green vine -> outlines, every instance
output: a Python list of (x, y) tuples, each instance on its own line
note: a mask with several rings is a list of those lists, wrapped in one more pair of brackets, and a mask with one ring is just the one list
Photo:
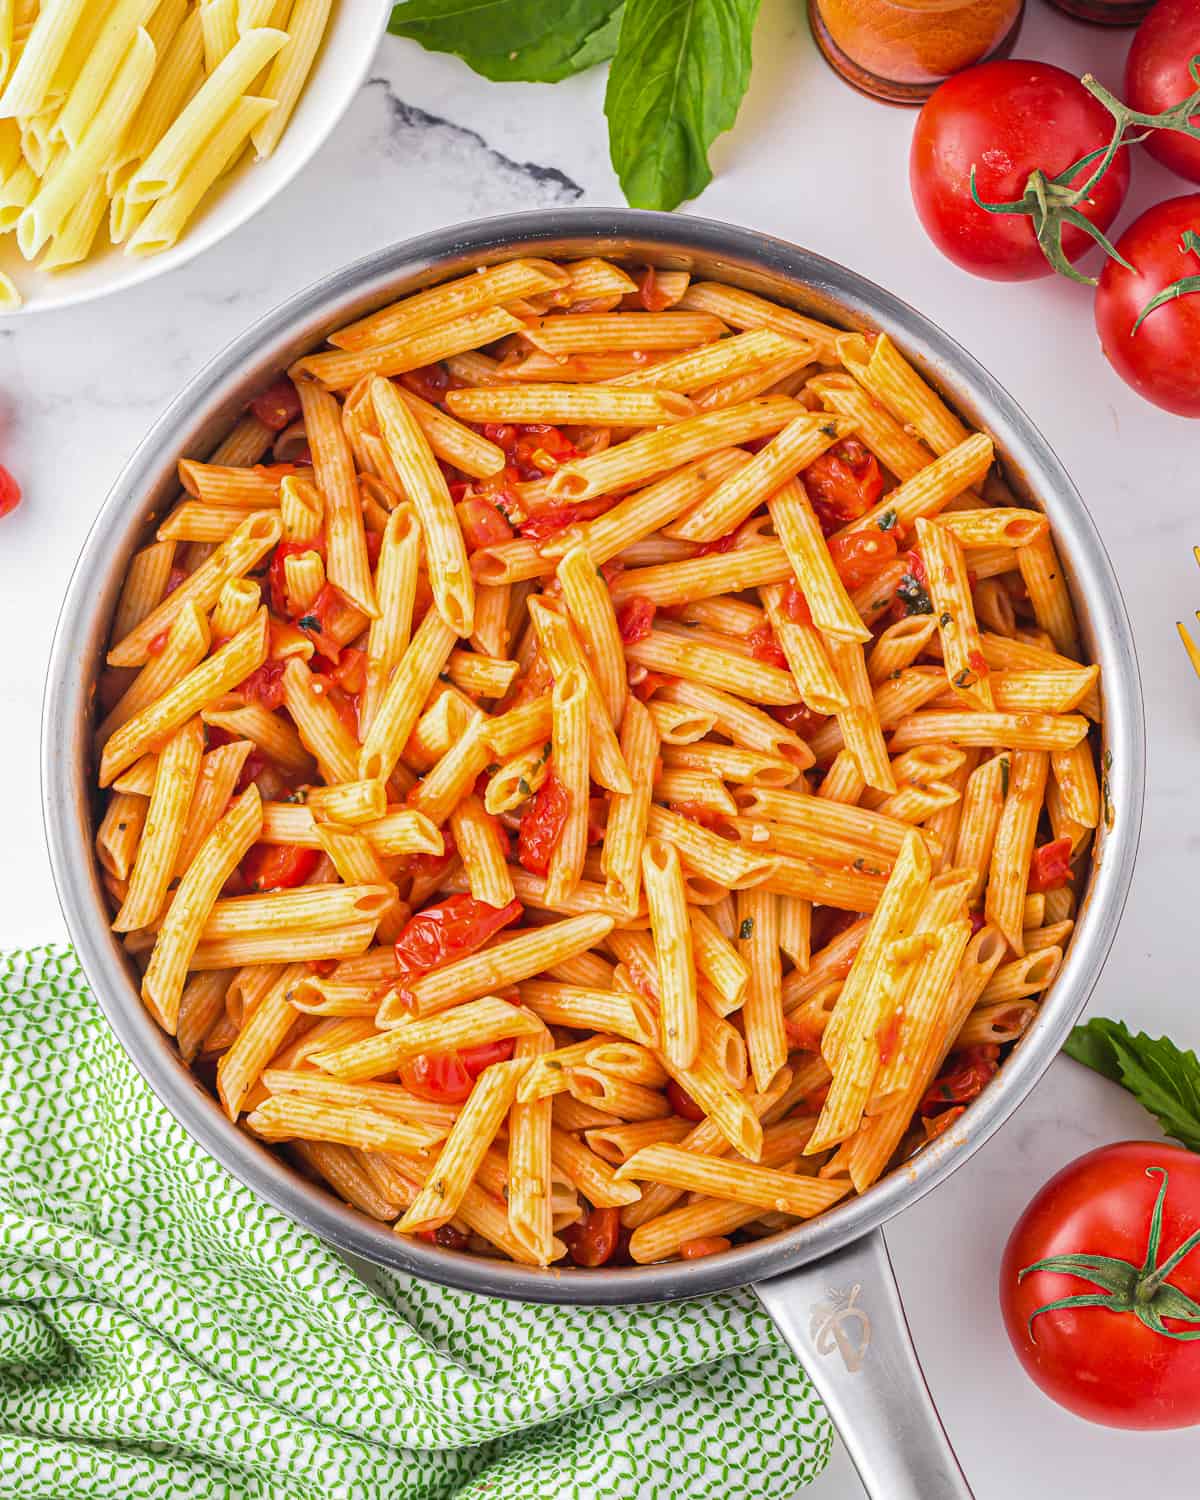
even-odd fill
[[(1189, 61), (1189, 73), (1197, 89), (1185, 99), (1156, 115), (1130, 109), (1090, 74), (1082, 78), (1083, 87), (1109, 111), (1115, 123), (1109, 144), (1086, 154), (1056, 176), (1048, 176), (1039, 167), (1030, 174), (1020, 198), (1006, 203), (984, 201), (978, 194), (975, 165), (971, 165), (970, 190), (974, 203), (990, 214), (1029, 216), (1040, 248), (1054, 270), (1081, 284), (1096, 285), (1098, 278), (1084, 275), (1073, 267), (1062, 249), (1062, 235), (1067, 225), (1072, 225), (1091, 237), (1107, 255), (1129, 270), (1134, 269), (1116, 250), (1105, 234), (1080, 211), (1122, 147), (1140, 142), (1154, 129), (1172, 130), (1200, 141), (1200, 126), (1192, 123), (1191, 116), (1200, 114), (1200, 54)], [(1094, 164), (1094, 168), (1078, 186), (1071, 186), (1073, 178)]]
[[(1140, 313), (1131, 330), (1131, 334), (1135, 334), (1148, 316), (1159, 307), (1170, 301), (1192, 293), (1200, 292), (1200, 274), (1181, 278), (1162, 290), (1147, 303)], [(1200, 256), (1200, 235), (1194, 230), (1184, 230), (1179, 247), (1181, 255), (1190, 251)]]
[[(1153, 1166), (1146, 1169), (1146, 1175), (1159, 1174), (1162, 1180), (1152, 1213), (1145, 1259), (1140, 1267), (1118, 1258), (1084, 1253), (1059, 1255), (1036, 1261), (1018, 1272), (1018, 1282), (1036, 1270), (1074, 1276), (1100, 1287), (1103, 1291), (1065, 1297), (1043, 1304), (1031, 1314), (1027, 1324), (1031, 1339), (1036, 1340), (1032, 1324), (1039, 1315), (1055, 1310), (1084, 1307), (1102, 1307), (1114, 1312), (1132, 1312), (1149, 1329), (1175, 1341), (1200, 1340), (1200, 1304), (1166, 1279), (1187, 1254), (1200, 1245), (1200, 1229), (1187, 1238), (1161, 1265), (1157, 1263), (1161, 1236), (1163, 1208), (1170, 1175), (1165, 1168)], [(1171, 1330), (1163, 1324), (1164, 1317), (1197, 1325), (1187, 1330)]]

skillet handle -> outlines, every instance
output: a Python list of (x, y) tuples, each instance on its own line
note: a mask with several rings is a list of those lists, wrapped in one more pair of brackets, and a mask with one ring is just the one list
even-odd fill
[(803, 1363), (842, 1438), (871, 1500), (974, 1500), (938, 1416), (915, 1353), (882, 1230), (878, 1229), (833, 1255), (757, 1285), (754, 1289), (786, 1340)]

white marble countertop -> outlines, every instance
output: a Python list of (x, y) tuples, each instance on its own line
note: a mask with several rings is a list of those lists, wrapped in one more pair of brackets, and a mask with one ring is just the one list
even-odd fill
[[(83, 308), (0, 325), (0, 457), (24, 483), (26, 503), (0, 526), (0, 629), (7, 665), (0, 684), (0, 782), (9, 788), (0, 881), (0, 944), (17, 945), (66, 937), (44, 853), (37, 787), (37, 739), (44, 666), (59, 601), (79, 545), (112, 480), (159, 410), (200, 365), (262, 313), (315, 278), (366, 252), (436, 226), (524, 207), (621, 202), (607, 156), (602, 110), (603, 76), (594, 72), (557, 87), (489, 85), (458, 63), (388, 37), (354, 107), (308, 169), (257, 218), (193, 264), (146, 286)], [(1143, 404), (1108, 371), (1097, 350), (1088, 292), (1055, 279), (1017, 287), (972, 280), (940, 258), (914, 221), (906, 179), (911, 115), (866, 101), (833, 79), (812, 46), (799, 0), (767, 0), (755, 40), (755, 76), (735, 131), (713, 153), (717, 179), (693, 210), (800, 242), (883, 283), (942, 324), (993, 371), (1040, 424), (1084, 494), (1113, 558), (1136, 629), (1144, 681), (1152, 779), (1133, 894), (1092, 1008), (1196, 1045), (1192, 892), (1187, 872), (1200, 839), (1190, 768), (1200, 736), (1200, 689), (1173, 634), (1200, 601), (1200, 574), (1194, 566), (1197, 428)], [(1152, 1481), (1165, 1500), (1183, 1496), (1195, 1436), (1126, 1434), (1085, 1425), (1046, 1401), (1020, 1372), (1001, 1329), (994, 1282), (1005, 1235), (1032, 1191), (1068, 1159), (1100, 1142), (1156, 1132), (1137, 1106), (1114, 1087), (1059, 1058), (1023, 1109), (950, 1182), (894, 1223), (888, 1235), (923, 1364), (978, 1500), (1123, 1497)], [(1039, 55), (1116, 85), (1128, 37), (1075, 24), (1032, 0), (1017, 55)], [(1135, 209), (1186, 189), (1180, 181), (1140, 156), (1131, 201)], [(848, 1500), (862, 1492), (840, 1447), (812, 1500)]]

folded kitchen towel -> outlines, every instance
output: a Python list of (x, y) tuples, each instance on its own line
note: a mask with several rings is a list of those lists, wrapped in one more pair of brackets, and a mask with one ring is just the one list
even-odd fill
[(531, 1306), (488, 1300), (382, 1272), (369, 1286), (332, 1249), (261, 1201), (204, 1153), (159, 1104), (118, 1047), (69, 950), (44, 948), (0, 957), (0, 1500), (574, 1500), (757, 1500), (790, 1495), (825, 1466), (832, 1434), (810, 1384), (749, 1291), (683, 1304), (607, 1309)]

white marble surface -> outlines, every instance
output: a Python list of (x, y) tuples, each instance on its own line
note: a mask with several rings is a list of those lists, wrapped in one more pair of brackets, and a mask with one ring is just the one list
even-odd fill
[[(0, 885), (0, 942), (9, 946), (65, 937), (44, 854), (36, 778), (43, 666), (60, 597), (79, 544), (118, 469), (177, 387), (253, 319), (311, 280), (360, 254), (432, 227), (517, 208), (621, 201), (607, 158), (599, 73), (556, 87), (487, 85), (458, 63), (389, 37), (355, 106), (308, 170), (260, 216), (204, 258), (150, 285), (81, 309), (0, 326), (0, 455), (26, 487), (22, 510), (0, 523), (0, 633), (7, 665), (0, 680), (0, 778), (9, 790)], [(1138, 402), (1100, 360), (1087, 291), (1054, 280), (1014, 288), (973, 280), (946, 264), (925, 240), (910, 211), (906, 161), (911, 115), (862, 100), (832, 78), (810, 44), (799, 0), (767, 0), (755, 44), (755, 77), (736, 130), (714, 152), (718, 177), (694, 210), (805, 243), (885, 284), (932, 316), (986, 363), (1041, 425), (1084, 493), (1114, 559), (1136, 630), (1144, 678), (1152, 776), (1134, 891), (1093, 1007), (1196, 1045), (1190, 869), (1200, 837), (1192, 779), (1200, 727), (1200, 690), (1174, 636), (1174, 623), (1200, 604), (1200, 576), (1194, 566), (1197, 428)], [(889, 1237), (927, 1377), (980, 1500), (1116, 1500), (1149, 1483), (1167, 1500), (1193, 1493), (1184, 1459), (1196, 1457), (1195, 1435), (1140, 1436), (1090, 1428), (1048, 1403), (1020, 1373), (1003, 1336), (993, 1284), (1005, 1234), (1033, 1189), (1072, 1156), (1100, 1142), (1153, 1132), (1145, 1116), (1120, 1092), (1061, 1058), (1017, 1115), (953, 1180), (894, 1224)], [(1033, 0), (1018, 53), (1046, 57), (1115, 85), (1127, 37), (1078, 26)], [(1137, 207), (1184, 190), (1167, 172), (1139, 157), (1131, 202)], [(842, 1450), (810, 1493), (814, 1500), (847, 1500), (862, 1493)]]

